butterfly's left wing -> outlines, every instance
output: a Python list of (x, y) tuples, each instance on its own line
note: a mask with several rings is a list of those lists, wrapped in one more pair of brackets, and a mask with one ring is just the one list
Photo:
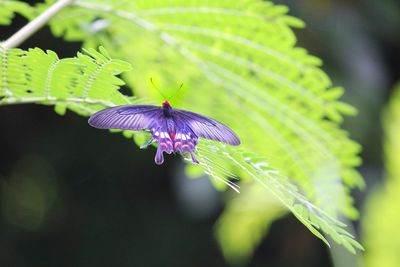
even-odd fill
[(186, 124), (193, 132), (196, 136), (225, 143), (227, 144), (236, 146), (240, 144), (240, 140), (236, 134), (229, 128), (223, 124), (215, 120), (199, 114), (187, 110), (173, 109), (173, 116), (177, 122)]
[(141, 130), (150, 129), (157, 121), (161, 117), (162, 113), (161, 107), (149, 105), (127, 105), (123, 106), (118, 106), (105, 109), (98, 112), (92, 115), (89, 119), (89, 124), (95, 128), (106, 129), (113, 129), (136, 130)]

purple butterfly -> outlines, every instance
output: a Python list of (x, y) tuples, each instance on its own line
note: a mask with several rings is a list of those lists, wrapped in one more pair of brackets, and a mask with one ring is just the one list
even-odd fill
[(158, 147), (155, 159), (156, 164), (160, 165), (164, 162), (163, 151), (169, 154), (178, 152), (182, 155), (189, 153), (194, 163), (199, 163), (194, 154), (197, 143), (199, 137), (222, 142), (231, 145), (236, 146), (240, 144), (239, 138), (233, 131), (223, 124), (205, 116), (188, 111), (172, 108), (168, 101), (163, 101), (162, 107), (149, 105), (129, 105), (112, 107), (100, 111), (92, 115), (89, 119), (89, 124), (94, 127), (102, 129), (146, 130), (150, 130), (152, 138), (140, 147), (145, 148), (154, 142), (158, 142)]

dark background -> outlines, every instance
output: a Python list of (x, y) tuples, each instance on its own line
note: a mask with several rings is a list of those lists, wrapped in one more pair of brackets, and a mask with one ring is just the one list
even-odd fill
[[(155, 148), (141, 150), (119, 134), (112, 134), (89, 127), (85, 119), (69, 112), (63, 118), (54, 113), (51, 107), (32, 105), (0, 106), (0, 200), (0, 266), (226, 266), (213, 234), (213, 226), (223, 208), (223, 195), (215, 191), (207, 178), (191, 180), (184, 177), (179, 157), (169, 156), (161, 167), (154, 164)], [(382, 135), (380, 117), (392, 89), (400, 76), (400, 2), (393, 0), (376, 1), (372, 0), (358, 1), (286, 0), (274, 2), (289, 5), (292, 15), (302, 18), (308, 24), (306, 29), (296, 30), (300, 45), (324, 60), (323, 68), (333, 80), (334, 85), (343, 85), (347, 89), (345, 100), (360, 109), (357, 118), (348, 118), (344, 126), (364, 148), (362, 155), (364, 163), (361, 169), (370, 189), (382, 178)], [(274, 223), (269, 235), (264, 239), (249, 266), (295, 266), (299, 267), (332, 266), (328, 249), (291, 215)], [(23, 44), (21, 48), (39, 47), (56, 51), (60, 57), (74, 56), (81, 47), (81, 43), (68, 43), (53, 37), (48, 28), (44, 28)], [(0, 39), (5, 39), (27, 22), (17, 15), (10, 27), (0, 27)], [(362, 207), (367, 192), (355, 192), (358, 207)], [(35, 190), (27, 191), (26, 185), (33, 182)], [(13, 197), (22, 201), (11, 201)]]

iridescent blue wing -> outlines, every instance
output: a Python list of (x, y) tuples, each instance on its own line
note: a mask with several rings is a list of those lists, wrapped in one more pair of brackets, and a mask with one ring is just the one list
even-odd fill
[(113, 129), (136, 130), (141, 130), (150, 129), (154, 123), (161, 118), (162, 114), (162, 108), (157, 106), (147, 105), (127, 105), (123, 106), (118, 106), (105, 109), (98, 112), (94, 114), (90, 117), (88, 122), (92, 126), (96, 128), (105, 129)]
[(173, 109), (173, 114), (174, 118), (178, 123), (182, 122), (186, 124), (192, 131), (196, 136), (225, 143), (231, 145), (235, 146), (240, 145), (240, 140), (236, 134), (229, 128), (223, 124), (215, 120), (199, 114), (192, 112), (184, 110), (177, 109)]

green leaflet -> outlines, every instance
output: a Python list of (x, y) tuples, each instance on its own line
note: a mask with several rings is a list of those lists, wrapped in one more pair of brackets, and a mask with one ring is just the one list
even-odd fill
[(0, 25), (6, 25), (10, 24), (13, 17), (15, 13), (18, 13), (27, 18), (32, 19), (34, 15), (33, 12), (34, 10), (26, 3), (17, 1), (7, 0), (1, 0), (0, 3)]
[[(151, 76), (165, 90), (165, 95), (173, 95), (180, 82), (184, 83), (184, 89), (172, 104), (211, 116), (231, 126), (241, 137), (243, 144), (239, 150), (205, 142), (198, 147), (200, 153), (219, 149), (221, 157), (208, 160), (206, 154), (202, 166), (208, 174), (222, 181), (226, 175), (234, 175), (245, 181), (255, 181), (271, 192), (301, 221), (315, 234), (323, 240), (320, 229), (350, 250), (356, 243), (347, 238), (342, 225), (333, 219), (340, 212), (351, 218), (357, 218), (358, 212), (353, 206), (350, 189), (364, 186), (363, 180), (355, 169), (361, 162), (358, 156), (360, 146), (348, 138), (347, 133), (339, 128), (343, 115), (356, 113), (353, 107), (338, 101), (344, 90), (333, 86), (330, 79), (320, 68), (321, 60), (308, 54), (305, 49), (295, 47), (296, 38), (290, 27), (304, 27), (303, 22), (286, 14), (287, 7), (274, 5), (269, 2), (250, 0), (235, 1), (231, 0), (213, 1), (188, 0), (150, 1), (145, 0), (129, 1), (77, 1), (75, 5), (63, 11), (50, 22), (53, 33), (68, 40), (82, 40), (87, 48), (106, 47), (112, 57), (124, 59), (131, 63), (134, 71), (123, 74), (124, 79), (135, 91), (135, 95), (157, 98), (157, 92), (149, 89), (148, 80)], [(267, 162), (275, 172), (263, 172)], [(242, 151), (254, 152), (249, 161)], [(260, 216), (258, 225), (266, 225), (264, 217)], [(37, 9), (44, 9), (47, 5), (41, 5)], [(293, 182), (297, 183), (299, 188), (293, 186)]]

